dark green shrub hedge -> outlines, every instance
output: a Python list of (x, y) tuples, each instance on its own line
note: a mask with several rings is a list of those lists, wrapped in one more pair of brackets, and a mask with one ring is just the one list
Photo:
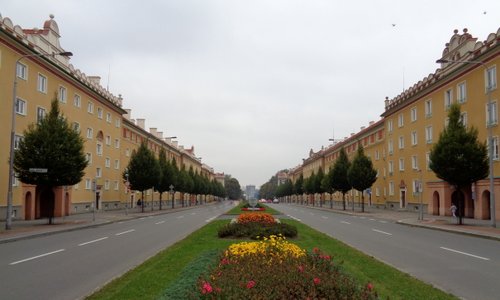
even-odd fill
[(288, 224), (280, 223), (265, 225), (258, 223), (238, 224), (240, 223), (231, 223), (223, 226), (219, 228), (218, 233), (218, 237), (223, 238), (230, 237), (234, 237), (238, 238), (247, 237), (253, 239), (257, 239), (257, 237), (268, 237), (271, 235), (276, 235), (280, 234), (288, 238), (293, 238), (297, 236), (298, 232), (296, 227)]

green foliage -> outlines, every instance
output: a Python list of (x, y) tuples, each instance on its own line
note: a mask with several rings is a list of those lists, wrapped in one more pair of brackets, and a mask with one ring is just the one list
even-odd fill
[(320, 167), (314, 179), (314, 193), (324, 193), (325, 191), (323, 188), (322, 184), (323, 180), (325, 177), (325, 175), (322, 168)]
[(160, 176), (160, 168), (158, 162), (155, 157), (153, 152), (147, 147), (147, 143), (143, 142), (138, 149), (133, 151), (128, 165), (126, 169), (131, 187), (132, 190), (140, 191), (144, 191), (149, 189), (153, 187), (157, 183)]
[[(52, 187), (78, 184), (83, 176), (88, 163), (84, 151), (84, 141), (77, 131), (72, 128), (68, 123), (67, 119), (62, 115), (59, 109), (58, 100), (54, 99), (51, 104), (51, 109), (47, 116), (40, 121), (39, 124), (30, 124), (24, 134), (24, 139), (20, 141), (19, 146), (14, 155), (14, 169), (20, 181), (24, 183)], [(46, 168), (48, 173), (30, 173), (29, 168)]]
[(296, 227), (288, 224), (282, 223), (269, 224), (251, 223), (244, 224), (236, 223), (228, 223), (218, 229), (218, 236), (221, 238), (225, 238), (229, 237), (236, 238), (241, 238), (246, 237), (254, 240), (260, 238), (264, 237), (268, 237), (272, 235), (278, 235), (280, 234), (288, 238), (292, 238), (296, 237), (298, 233)]
[(339, 156), (335, 163), (331, 172), (330, 180), (330, 184), (333, 190), (340, 191), (344, 196), (352, 187), (348, 179), (348, 171), (351, 165), (348, 158), (344, 148), (340, 150)]
[(311, 194), (315, 193), (315, 183), (316, 179), (315, 178), (316, 176), (314, 170), (311, 175), (307, 178), (304, 181), (303, 185), (303, 189), (306, 194)]
[(226, 175), (225, 179), (225, 183), (224, 185), (227, 197), (232, 200), (237, 200), (241, 198), (242, 194), (241, 188), (239, 183), (237, 179), (233, 178), (228, 175)]
[(478, 141), (478, 130), (472, 127), (466, 128), (460, 120), (460, 105), (455, 103), (449, 108), (449, 121), (448, 125), (441, 133), (438, 141), (433, 147), (430, 154), (430, 167), (437, 177), (447, 182), (451, 185), (459, 188), (466, 187), (472, 183), (484, 178), (488, 176), (488, 156), (486, 144)]
[(353, 188), (361, 192), (362, 198), (362, 211), (364, 211), (364, 195), (363, 191), (372, 186), (372, 185), (376, 180), (377, 173), (373, 166), (371, 159), (364, 154), (363, 148), (361, 144), (359, 144), (357, 152), (350, 167), (348, 171), (348, 177), (349, 181)]
[(303, 174), (300, 174), (299, 178), (296, 180), (295, 185), (295, 194), (298, 195), (302, 195), (304, 192), (304, 187), (303, 189), (304, 181)]
[(209, 250), (204, 252), (203, 252), (186, 266), (181, 272), (175, 281), (170, 284), (165, 290), (159, 300), (168, 299), (186, 299), (193, 298), (197, 293), (197, 280), (206, 271), (214, 267), (221, 250)]

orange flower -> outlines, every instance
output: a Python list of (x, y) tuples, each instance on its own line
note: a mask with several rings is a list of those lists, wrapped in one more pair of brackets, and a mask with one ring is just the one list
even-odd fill
[(250, 213), (246, 214), (242, 214), (238, 216), (237, 222), (241, 224), (255, 223), (266, 224), (273, 224), (276, 222), (274, 218), (270, 214), (262, 213)]

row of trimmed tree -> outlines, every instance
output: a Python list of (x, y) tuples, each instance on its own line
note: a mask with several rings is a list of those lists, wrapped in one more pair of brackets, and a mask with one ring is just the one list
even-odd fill
[[(377, 172), (374, 168), (370, 158), (365, 155), (363, 147), (359, 144), (356, 154), (351, 163), (343, 147), (338, 158), (326, 175), (320, 167), (317, 173), (313, 172), (310, 176), (304, 179), (302, 174), (293, 184), (291, 180), (287, 180), (283, 185), (276, 186), (275, 197), (282, 197), (294, 195), (308, 195), (341, 192), (343, 196), (343, 209), (346, 210), (345, 194), (352, 189), (360, 191), (362, 195), (361, 206), (362, 211), (364, 211), (364, 191), (372, 186), (377, 177)], [(333, 207), (333, 201), (330, 201), (330, 206)], [(324, 201), (320, 200), (321, 206)], [(353, 211), (354, 209), (354, 201), (353, 203)]]
[[(226, 192), (223, 185), (214, 179), (210, 180), (207, 176), (194, 171), (192, 167), (186, 170), (184, 164), (180, 169), (177, 165), (175, 159), (169, 160), (167, 158), (166, 152), (163, 148), (160, 150), (158, 158), (156, 158), (154, 152), (147, 147), (147, 142), (143, 142), (137, 150), (133, 150), (129, 163), (123, 174), (124, 181), (129, 182), (129, 189), (141, 192), (141, 202), (144, 202), (144, 191), (152, 189), (159, 193), (159, 209), (162, 210), (162, 197), (163, 193), (173, 190), (177, 192), (186, 193), (194, 195), (212, 195), (218, 197), (226, 197)], [(172, 209), (175, 203), (172, 199)], [(144, 205), (142, 205), (142, 211), (144, 211)]]

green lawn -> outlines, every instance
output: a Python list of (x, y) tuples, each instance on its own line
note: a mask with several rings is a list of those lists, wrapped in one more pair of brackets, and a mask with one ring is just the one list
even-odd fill
[[(217, 228), (224, 224), (228, 220), (218, 220), (210, 223), (147, 261), (109, 284), (99, 291), (87, 298), (90, 299), (158, 299), (165, 289), (178, 278), (183, 268), (198, 257), (200, 253), (215, 249), (223, 249), (238, 240), (222, 239), (217, 238)], [(298, 227), (299, 236), (291, 241), (308, 250), (316, 247), (333, 256), (334, 261), (343, 262), (344, 269), (354, 277), (362, 284), (370, 282), (374, 284), (376, 290), (383, 299), (457, 299), (457, 298), (409, 276), (364, 254), (301, 223), (293, 220), (282, 220)]]

